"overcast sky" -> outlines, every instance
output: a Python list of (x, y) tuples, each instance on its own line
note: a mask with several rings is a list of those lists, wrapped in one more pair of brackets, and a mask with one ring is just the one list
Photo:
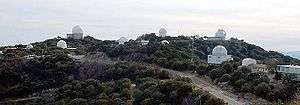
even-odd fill
[(73, 26), (80, 25), (87, 34), (99, 39), (117, 39), (122, 36), (129, 38), (135, 38), (139, 35), (146, 33), (156, 32), (162, 27), (166, 28), (169, 35), (175, 36), (179, 34), (190, 35), (198, 34), (202, 35), (211, 36), (216, 32), (218, 28), (222, 28), (227, 31), (229, 37), (235, 37), (260, 46), (268, 50), (283, 51), (293, 51), (300, 50), (300, 0), (0, 0), (0, 37), (0, 45), (26, 44), (31, 42), (40, 41), (58, 36), (65, 36), (66, 33), (70, 33)]

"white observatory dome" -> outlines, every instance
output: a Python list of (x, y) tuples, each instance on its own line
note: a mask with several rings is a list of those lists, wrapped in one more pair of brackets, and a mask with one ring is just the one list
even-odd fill
[(83, 32), (82, 28), (78, 25), (72, 28), (72, 34), (74, 34), (83, 33)]
[(219, 30), (215, 33), (215, 37), (217, 37), (224, 38), (224, 40), (226, 36), (226, 32), (222, 29), (217, 29)]
[(249, 58), (245, 58), (244, 60), (243, 58), (242, 65), (245, 66), (253, 65), (257, 64), (257, 61), (255, 59)]
[(67, 49), (67, 43), (63, 40), (61, 40), (57, 42), (57, 47), (65, 49), (66, 47)]
[(223, 46), (219, 45), (215, 47), (212, 52), (212, 55), (215, 55), (220, 56), (227, 55), (227, 49)]
[(34, 47), (30, 44), (26, 46), (26, 49), (32, 49)]
[(165, 37), (167, 33), (167, 32), (165, 28), (161, 28), (159, 31), (159, 36), (161, 37)]
[(162, 44), (169, 44), (169, 41), (165, 40), (161, 41)]
[(117, 40), (119, 44), (123, 44), (128, 41), (128, 39), (124, 37), (121, 37), (121, 38)]

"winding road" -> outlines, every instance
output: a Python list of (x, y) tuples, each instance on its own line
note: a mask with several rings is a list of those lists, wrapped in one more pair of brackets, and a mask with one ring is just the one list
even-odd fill
[(240, 100), (237, 95), (224, 91), (222, 91), (222, 89), (211, 84), (206, 81), (203, 80), (198, 77), (197, 78), (194, 74), (181, 72), (164, 68), (160, 70), (164, 70), (169, 72), (171, 76), (176, 76), (187, 77), (191, 79), (194, 84), (195, 85), (204, 90), (209, 92), (211, 94), (217, 97), (218, 98), (223, 99), (227, 104), (232, 105), (249, 105), (250, 103), (243, 100)]

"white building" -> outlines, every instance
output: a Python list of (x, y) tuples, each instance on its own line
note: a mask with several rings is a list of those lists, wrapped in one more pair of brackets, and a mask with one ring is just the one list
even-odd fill
[(234, 59), (230, 56), (232, 55), (227, 55), (227, 49), (223, 46), (219, 45), (215, 47), (212, 52), (212, 55), (208, 55), (208, 63), (211, 64), (220, 64), (225, 61), (229, 61)]
[(246, 58), (242, 60), (242, 66), (256, 65), (257, 63), (258, 62), (254, 59), (250, 58)]
[(142, 40), (140, 41), (141, 45), (144, 45), (142, 46), (147, 45), (148, 45), (149, 41), (147, 40)]
[(67, 43), (63, 40), (61, 40), (57, 42), (57, 47), (65, 49), (67, 48)]
[(124, 37), (122, 37), (116, 41), (120, 44), (125, 44), (123, 43), (128, 42), (128, 39)]
[(167, 32), (165, 28), (161, 28), (159, 31), (159, 37), (166, 37), (167, 36)]
[(252, 72), (265, 72), (266, 73), (270, 71), (267, 65), (263, 64), (254, 64), (252, 65), (246, 66), (250, 68)]
[(164, 44), (169, 44), (169, 41), (165, 40), (162, 40), (161, 43)]
[(277, 67), (276, 71), (279, 73), (286, 74), (292, 76), (293, 76), (296, 78), (294, 79), (299, 81), (300, 79), (300, 66), (288, 65), (277, 65)]
[(219, 30), (215, 33), (215, 37), (221, 38), (221, 40), (225, 40), (227, 33), (222, 29), (217, 29)]
[(26, 46), (26, 49), (30, 49), (34, 48), (33, 45), (30, 44)]
[(226, 40), (226, 37), (227, 33), (222, 29), (218, 29), (218, 31), (216, 32), (214, 37), (203, 37), (207, 40)]
[(246, 58), (242, 60), (242, 66), (240, 67), (245, 66), (246, 66), (252, 70), (252, 72), (265, 72), (266, 73), (270, 71), (267, 65), (263, 64), (257, 64), (257, 61), (254, 59), (250, 58)]
[(195, 35), (194, 37), (197, 39), (203, 38), (199, 35)]
[(79, 25), (78, 25), (72, 28), (72, 34), (67, 34), (67, 38), (74, 39), (83, 39), (83, 31)]

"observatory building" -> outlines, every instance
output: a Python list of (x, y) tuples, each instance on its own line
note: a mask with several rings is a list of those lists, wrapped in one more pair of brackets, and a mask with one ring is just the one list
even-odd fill
[(226, 36), (227, 33), (222, 29), (217, 29), (219, 30), (215, 33), (215, 37), (222, 39), (220, 40), (225, 40)]
[(65, 49), (67, 48), (67, 43), (63, 40), (61, 40), (57, 42), (57, 47)]
[(161, 43), (165, 45), (169, 44), (169, 41), (165, 40), (162, 40)]
[(33, 45), (30, 44), (26, 46), (26, 49), (30, 49), (34, 48)]
[(219, 45), (215, 47), (212, 52), (212, 55), (208, 55), (208, 63), (211, 64), (220, 64), (225, 61), (229, 61), (234, 59), (230, 56), (232, 55), (227, 55), (227, 49), (223, 46)]
[(78, 25), (72, 28), (72, 34), (67, 34), (67, 38), (70, 39), (83, 39), (83, 31), (79, 25)]
[(149, 40), (142, 40), (140, 41), (141, 45), (143, 45), (144, 46), (149, 44)]
[(165, 28), (161, 28), (159, 31), (159, 37), (166, 37), (167, 36), (167, 32)]
[(222, 29), (217, 29), (219, 30), (215, 33), (215, 37), (203, 37), (207, 39), (205, 40), (226, 40), (226, 37), (227, 33)]
[(276, 72), (281, 74), (285, 74), (293, 77), (295, 78), (292, 78), (293, 80), (300, 81), (300, 66), (292, 65), (277, 65)]
[(120, 44), (123, 44), (128, 41), (128, 39), (124, 37), (122, 37), (116, 41)]
[(267, 73), (268, 72), (270, 71), (267, 65), (263, 64), (258, 64), (256, 60), (251, 58), (246, 58), (242, 60), (242, 66), (239, 67), (246, 66), (251, 69), (252, 73), (263, 72)]
[(243, 58), (242, 65), (243, 66), (256, 65), (257, 63), (258, 62), (254, 59), (250, 58), (245, 58), (244, 60)]

